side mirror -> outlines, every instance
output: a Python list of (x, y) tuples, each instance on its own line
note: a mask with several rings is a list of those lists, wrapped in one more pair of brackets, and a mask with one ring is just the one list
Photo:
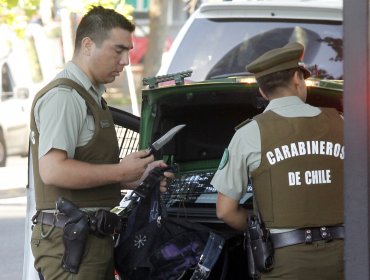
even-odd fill
[(23, 99), (27, 99), (29, 96), (29, 89), (25, 87), (18, 87), (20, 88), (16, 88), (14, 93), (14, 97), (16, 98)]

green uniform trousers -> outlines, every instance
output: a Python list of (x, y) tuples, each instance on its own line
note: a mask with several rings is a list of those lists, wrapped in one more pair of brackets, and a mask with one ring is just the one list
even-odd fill
[(114, 260), (113, 249), (114, 245), (111, 237), (100, 238), (93, 235), (89, 234), (86, 245), (85, 250), (81, 264), (79, 268), (78, 274), (69, 273), (62, 269), (61, 264), (64, 251), (63, 236), (63, 229), (59, 228), (54, 228), (46, 239), (41, 237), (41, 230), (45, 235), (49, 230), (51, 226), (36, 224), (33, 229), (31, 239), (31, 246), (35, 261), (34, 265), (37, 271), (41, 272), (45, 280), (114, 280)]
[(275, 263), (274, 268), (271, 272), (262, 274), (261, 280), (279, 279), (280, 280), (344, 280), (344, 263), (343, 240), (334, 240), (330, 242), (320, 241), (314, 242), (311, 244), (300, 244), (286, 247), (275, 250)]

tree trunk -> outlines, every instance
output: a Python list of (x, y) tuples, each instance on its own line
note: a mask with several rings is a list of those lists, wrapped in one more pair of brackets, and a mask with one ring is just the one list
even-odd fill
[(168, 0), (151, 0), (149, 9), (150, 29), (148, 45), (147, 53), (146, 53), (144, 61), (143, 77), (154, 76), (157, 72), (161, 64), (162, 55), (165, 45), (167, 26), (167, 18)]

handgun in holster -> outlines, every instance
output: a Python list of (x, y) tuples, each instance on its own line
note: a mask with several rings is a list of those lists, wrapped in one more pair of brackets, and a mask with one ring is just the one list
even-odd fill
[(253, 251), (251, 245), (251, 241), (249, 231), (250, 230), (246, 230), (245, 233), (245, 242), (244, 247), (246, 254), (247, 262), (248, 274), (251, 279), (259, 279), (260, 275), (260, 271), (257, 270), (254, 260)]
[(62, 260), (62, 268), (67, 271), (76, 274), (78, 273), (79, 266), (81, 262), (84, 253), (89, 231), (89, 223), (88, 216), (75, 205), (71, 202), (63, 198), (59, 198), (56, 204), (56, 207), (59, 212), (65, 214), (68, 218), (67, 222), (63, 230), (63, 241), (65, 249), (64, 254)]
[(246, 232), (246, 245), (245, 247), (247, 255), (248, 269), (251, 279), (258, 279), (261, 272), (268, 272), (272, 270), (274, 265), (274, 250), (273, 245), (271, 239), (269, 230), (265, 228), (264, 224), (260, 217), (256, 215), (251, 215), (248, 219), (248, 224)]

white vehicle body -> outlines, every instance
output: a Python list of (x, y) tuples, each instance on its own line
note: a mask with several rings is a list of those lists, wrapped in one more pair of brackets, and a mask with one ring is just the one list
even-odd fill
[[(16, 155), (26, 156), (28, 152), (29, 118), (29, 114), (30, 102), (32, 102), (29, 95), (30, 90), (28, 86), (23, 86), (21, 79), (15, 79), (16, 72), (10, 60), (0, 60), (0, 70), (1, 68), (0, 83), (1, 86), (0, 91), (0, 167), (5, 165), (7, 156)], [(23, 80), (27, 80), (26, 76)]]
[[(342, 1), (338, 0), (318, 1), (319, 0), (298, 1), (277, 1), (269, 0), (255, 1), (232, 1), (205, 3), (197, 10), (192, 15), (187, 21), (179, 32), (164, 60), (158, 73), (160, 75), (184, 71), (189, 70), (193, 70), (192, 80), (200, 81), (210, 77), (204, 75), (200, 75), (196, 72), (204, 71), (204, 67), (210, 68), (217, 64), (222, 57), (238, 43), (242, 43), (243, 37), (250, 38), (260, 36), (264, 33), (273, 33), (274, 23), (276, 28), (291, 28), (295, 25), (299, 30), (300, 23), (307, 24), (324, 23), (324, 27), (319, 27), (315, 30), (321, 38), (331, 37), (338, 38), (333, 36), (330, 28), (326, 30), (325, 26), (331, 27), (342, 24)], [(220, 26), (231, 22), (238, 22), (234, 29), (226, 30), (222, 30)], [(305, 45), (305, 38), (299, 38), (301, 29), (294, 33), (295, 38), (290, 38), (289, 40), (301, 41)], [(252, 33), (266, 23), (272, 24), (265, 30), (261, 30), (260, 33)], [(209, 23), (212, 22), (213, 29), (203, 31), (202, 27)], [(319, 55), (326, 56), (326, 50), (321, 54), (319, 50)], [(317, 57), (314, 62), (321, 61), (321, 57)], [(244, 41), (244, 47), (247, 47), (248, 41)], [(234, 38), (234, 33), (237, 33), (239, 38)], [(180, 61), (180, 57), (183, 57), (184, 63)], [(198, 32), (197, 37), (193, 35)], [(213, 24), (220, 21), (220, 24)], [(279, 46), (279, 42), (275, 43)], [(277, 46), (270, 46), (273, 48)]]

